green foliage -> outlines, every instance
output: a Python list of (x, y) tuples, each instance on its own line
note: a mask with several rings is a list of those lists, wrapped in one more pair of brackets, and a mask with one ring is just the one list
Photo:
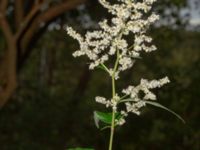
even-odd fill
[[(107, 113), (96, 111), (94, 113), (94, 118), (95, 124), (97, 128), (100, 128), (99, 121), (103, 122), (104, 123), (109, 125), (108, 128), (111, 124), (112, 120), (112, 113)], [(123, 117), (120, 113), (116, 113), (115, 116), (115, 120), (119, 120)]]
[[(105, 73), (100, 73), (100, 71), (93, 72), (84, 95), (74, 100), (75, 95), (74, 92), (75, 88), (78, 84), (78, 79), (83, 75), (85, 60), (74, 61), (71, 55), (72, 51), (77, 46), (69, 40), (65, 41), (66, 35), (65, 31), (61, 32), (55, 31), (45, 35), (38, 45), (37, 49), (32, 55), (20, 76), (20, 85), (15, 95), (7, 106), (0, 110), (0, 149), (3, 150), (48, 150), (63, 149), (78, 145), (92, 145), (97, 150), (101, 150), (105, 148), (105, 142), (106, 131), (99, 133), (94, 126), (92, 113), (94, 107), (98, 110), (103, 110), (103, 107), (97, 105), (95, 101), (92, 101), (97, 94), (101, 95), (110, 96), (110, 81), (105, 77)], [(188, 32), (181, 30), (171, 30), (167, 28), (161, 28), (152, 31), (157, 46), (159, 50), (150, 56), (142, 56), (144, 59), (135, 64), (135, 69), (123, 74), (126, 75), (118, 81), (122, 81), (116, 86), (125, 87), (125, 82), (132, 82), (137, 84), (141, 77), (151, 79), (155, 77), (159, 78), (168, 73), (171, 83), (158, 92), (159, 102), (181, 115), (187, 123), (184, 125), (178, 121), (174, 117), (159, 109), (152, 111), (149, 107), (144, 110), (141, 118), (133, 115), (127, 119), (131, 124), (127, 124), (123, 131), (119, 129), (115, 144), (117, 150), (131, 150), (135, 149), (142, 150), (150, 149), (163, 150), (199, 150), (199, 144), (200, 135), (199, 126), (199, 118), (200, 114), (199, 110), (200, 84), (200, 55), (199, 51), (200, 47), (199, 38), (200, 40), (200, 34), (196, 32)], [(52, 82), (41, 82), (39, 71), (40, 67), (41, 51), (47, 46), (49, 46), (47, 50), (53, 49), (54, 60)], [(42, 80), (47, 81), (48, 75)]]

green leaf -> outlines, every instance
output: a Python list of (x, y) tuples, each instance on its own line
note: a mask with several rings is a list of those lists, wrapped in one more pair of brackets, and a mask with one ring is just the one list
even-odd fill
[(108, 73), (109, 73), (109, 72), (108, 68), (103, 64), (99, 64), (101, 65), (97, 66), (97, 68), (101, 69)]
[[(97, 128), (100, 128), (99, 123), (100, 121), (106, 124), (107, 124), (111, 125), (112, 119), (112, 113), (107, 113), (96, 111), (94, 112), (94, 116), (95, 126), (96, 124)], [(122, 117), (123, 117), (120, 113), (116, 113), (115, 115), (116, 117), (114, 118), (118, 120)]]
[(184, 119), (179, 115), (173, 111), (162, 105), (156, 102), (148, 101), (146, 101), (144, 100), (145, 103), (152, 105), (156, 107), (158, 107), (167, 111), (173, 114), (174, 115), (184, 123), (185, 123)]
[(101, 69), (105, 71), (106, 71), (104, 67), (102, 65), (98, 65), (100, 66), (97, 66), (97, 68)]
[(68, 148), (70, 149), (66, 149), (69, 150), (95, 150), (91, 148)]
[(112, 120), (112, 113), (105, 113), (97, 111), (95, 111), (94, 113), (94, 117), (95, 125), (98, 127), (96, 128), (100, 128), (99, 125), (99, 121), (101, 121), (107, 124), (111, 124)]

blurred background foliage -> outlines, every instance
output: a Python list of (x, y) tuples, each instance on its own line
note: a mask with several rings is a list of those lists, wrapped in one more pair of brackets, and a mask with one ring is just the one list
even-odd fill
[[(48, 25), (40, 38), (33, 47), (33, 51), (18, 76), (18, 87), (14, 95), (11, 99), (0, 111), (0, 150), (63, 150), (70, 147), (82, 146), (83, 147), (93, 147), (97, 150), (106, 150), (109, 131), (100, 132), (95, 126), (93, 120), (93, 110), (105, 110), (105, 108), (95, 103), (94, 98), (97, 95), (103, 95), (109, 97), (111, 87), (110, 80), (105, 73), (98, 69), (92, 72), (88, 71), (85, 58), (74, 59), (71, 54), (79, 46), (74, 40), (67, 36), (66, 31), (62, 27), (65, 23), (72, 25), (80, 31), (84, 33), (86, 29), (92, 29), (97, 28), (96, 22), (105, 17), (109, 17), (104, 9), (95, 1), (91, 1), (59, 17)], [(188, 22), (182, 22), (179, 13), (180, 9), (187, 6), (186, 1), (180, 0), (165, 0), (157, 3), (158, 12), (165, 18), (169, 19), (176, 18), (176, 21), (169, 25), (163, 25), (151, 28), (150, 35), (154, 36), (154, 42), (159, 50), (148, 55), (144, 53), (142, 59), (139, 59), (131, 70), (124, 73), (117, 85), (119, 87), (125, 87), (130, 84), (138, 84), (140, 77), (151, 79), (160, 78), (166, 75), (170, 77), (171, 83), (158, 91), (159, 102), (181, 115), (185, 120), (187, 124), (183, 124), (172, 115), (164, 111), (149, 106), (144, 109), (141, 116), (131, 115), (125, 125), (116, 131), (115, 138), (114, 150), (200, 150), (200, 145), (199, 141), (200, 137), (199, 122), (200, 114), (199, 108), (200, 86), (200, 33), (198, 28), (191, 30), (187, 30)], [(5, 42), (1, 33), (0, 36), (0, 49), (3, 49)], [(174, 8), (171, 14), (165, 15), (165, 9), (170, 9)], [(188, 15), (184, 17), (189, 19)]]

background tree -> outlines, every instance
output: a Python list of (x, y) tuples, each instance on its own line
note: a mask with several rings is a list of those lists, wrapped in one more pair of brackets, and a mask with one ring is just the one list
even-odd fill
[(29, 56), (34, 46), (35, 41), (38, 40), (41, 35), (41, 32), (46, 26), (48, 24), (67, 11), (74, 8), (78, 5), (84, 2), (86, 0), (62, 0), (64, 1), (38, 0), (31, 1), (19, 0), (12, 1), (10, 0), (0, 0), (0, 28), (5, 38), (5, 50), (1, 53), (0, 76), (1, 85), (0, 94), (0, 108), (4, 105), (13, 93), (17, 87), (17, 83), (18, 73), (22, 67), (25, 61)]

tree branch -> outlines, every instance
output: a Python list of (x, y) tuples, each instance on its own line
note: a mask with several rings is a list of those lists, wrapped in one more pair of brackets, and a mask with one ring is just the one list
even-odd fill
[(44, 3), (35, 3), (35, 4), (29, 13), (22, 22), (20, 28), (19, 26), (19, 30), (16, 32), (15, 37), (17, 40), (18, 40), (23, 33), (31, 22), (34, 17), (39, 11), (41, 7), (43, 4)]
[(3, 32), (7, 42), (8, 45), (9, 41), (12, 41), (13, 37), (12, 30), (11, 32), (10, 25), (8, 23), (6, 18), (4, 17), (6, 16), (0, 16), (0, 26), (2, 30), (2, 32)]
[(5, 36), (5, 37), (7, 44), (7, 49), (4, 56), (5, 56), (1, 62), (4, 68), (1, 70), (0, 74), (3, 79), (0, 79), (4, 82), (2, 86), (1, 84), (0, 95), (0, 108), (5, 104), (14, 91), (16, 87), (17, 83), (16, 68), (16, 58), (17, 54), (16, 43), (9, 25), (5, 17), (1, 17), (0, 20), (0, 25)]
[(20, 28), (20, 26), (22, 22), (24, 15), (24, 7), (23, 6), (24, 0), (15, 0), (14, 4), (15, 6), (14, 10), (15, 12), (15, 19), (16, 29)]
[(37, 16), (30, 26), (26, 33), (25, 34), (22, 40), (21, 46), (24, 51), (27, 47), (29, 43), (29, 42), (33, 36), (39, 29), (40, 25), (54, 19), (55, 18), (60, 15), (64, 13), (65, 11), (70, 10), (74, 8), (78, 5), (85, 2), (87, 0), (70, 0), (66, 1), (65, 1), (57, 5), (50, 8), (46, 11)]
[(0, 3), (0, 12), (4, 14), (5, 14), (8, 3), (8, 0), (1, 0)]
[(1, 0), (0, 3), (0, 27), (1, 27), (7, 41), (10, 41), (12, 38), (12, 32), (10, 28), (10, 26), (7, 21), (6, 16), (6, 9), (8, 4), (8, 0)]
[[(9, 99), (15, 90), (17, 86), (17, 73), (16, 69), (17, 63), (16, 65), (18, 51), (19, 49), (25, 52), (25, 53), (30, 52), (30, 48), (29, 50), (28, 47), (36, 32), (37, 33), (40, 29), (40, 24), (42, 23), (46, 23), (52, 20), (62, 14), (66, 11), (75, 8), (77, 5), (82, 3), (86, 1), (87, 0), (67, 0), (60, 3), (47, 9), (46, 11), (42, 12), (40, 3), (46, 2), (46, 0), (41, 0), (35, 1), (34, 5), (28, 15), (26, 17), (21, 11), (20, 13), (19, 7), (21, 7), (22, 3), (20, 4), (15, 4), (15, 8), (19, 10), (17, 10), (18, 15), (21, 17), (15, 20), (17, 24), (16, 30), (19, 26), (19, 30), (14, 34), (13, 35), (12, 30), (6, 18), (6, 11), (8, 3), (8, 0), (0, 0), (0, 27), (4, 33), (7, 44), (7, 48), (5, 52), (4, 62), (4, 68), (6, 69), (1, 70), (3, 74), (5, 82), (0, 87), (0, 107), (2, 107)], [(20, 1), (22, 2), (24, 0), (15, 0), (15, 2)], [(18, 50), (17, 43), (18, 41), (19, 43), (19, 48)], [(23, 24), (24, 25), (19, 25), (21, 24), (21, 19)], [(39, 13), (40, 11), (41, 9), (41, 13)], [(22, 57), (23, 59), (23, 55), (22, 53)]]
[(16, 87), (17, 83), (16, 70), (16, 57), (17, 53), (16, 42), (14, 37), (10, 26), (7, 20), (6, 15), (6, 9), (8, 4), (8, 0), (2, 0), (0, 4), (0, 26), (5, 37), (7, 45), (7, 48), (4, 55), (5, 56), (1, 62), (3, 66), (3, 70), (0, 70), (1, 71), (0, 73), (1, 77), (3, 77), (3, 85), (1, 85), (0, 90), (0, 108), (5, 104), (11, 95), (14, 91)]
[(42, 14), (38, 17), (38, 20), (41, 24), (41, 22), (47, 22), (56, 17), (64, 13), (65, 11), (73, 9), (78, 6), (78, 5), (83, 3), (87, 1), (85, 0), (67, 0), (69, 1), (65, 1), (60, 4), (49, 9)]

